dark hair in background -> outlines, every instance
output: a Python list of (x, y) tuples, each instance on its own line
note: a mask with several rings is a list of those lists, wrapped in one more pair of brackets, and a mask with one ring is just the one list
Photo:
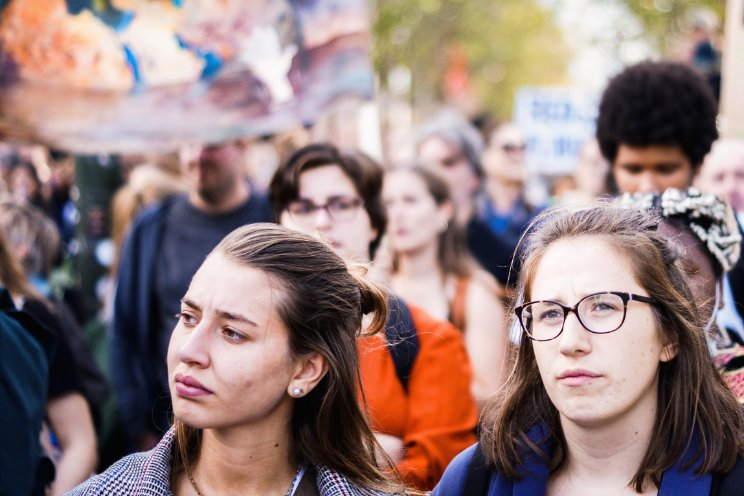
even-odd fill
[(681, 63), (647, 61), (629, 67), (611, 79), (601, 98), (596, 133), (601, 152), (610, 163), (614, 163), (620, 144), (636, 147), (643, 147), (657, 145), (680, 147), (696, 171), (718, 136), (716, 125), (717, 106), (710, 88), (700, 75), (693, 69)]
[[(531, 286), (540, 260), (552, 244), (562, 239), (595, 237), (626, 254), (633, 267), (636, 280), (658, 303), (653, 306), (657, 328), (667, 341), (677, 343), (678, 355), (668, 363), (660, 363), (658, 385), (658, 407), (650, 442), (642, 461), (630, 483), (639, 491), (648, 480), (659, 487), (662, 473), (683, 457), (693, 436), (697, 436), (698, 444), (697, 458), (700, 472), (726, 472), (732, 468), (738, 455), (744, 453), (744, 413), (716, 370), (708, 351), (699, 314), (679, 261), (682, 255), (675, 244), (670, 242), (657, 230), (659, 218), (649, 213), (607, 205), (599, 205), (578, 210), (554, 209), (546, 211), (533, 221), (525, 236), (516, 305), (531, 298)], [(566, 463), (567, 449), (557, 410), (550, 400), (540, 378), (531, 340), (524, 338), (511, 349), (513, 368), (503, 388), (487, 407), (482, 424), (482, 445), (488, 461), (508, 477), (519, 479), (518, 468), (526, 449), (540, 453), (538, 447), (525, 445), (526, 433), (534, 424), (545, 423), (556, 448), (550, 463), (551, 471), (558, 469)]]
[[(438, 235), (438, 263), (444, 274), (453, 274), (459, 277), (466, 277), (471, 276), (478, 265), (468, 249), (465, 233), (462, 228), (455, 222), (450, 220), (445, 230)], [(422, 180), (428, 192), (438, 206), (448, 203), (455, 208), (450, 196), (449, 188), (445, 180), (425, 166), (418, 164), (393, 170), (390, 174), (401, 171), (410, 172)], [(394, 257), (393, 264), (394, 270), (397, 270), (397, 257)]]
[(364, 202), (364, 208), (369, 216), (372, 227), (377, 231), (377, 235), (368, 248), (371, 259), (374, 255), (387, 226), (387, 214), (381, 197), (383, 174), (383, 168), (368, 155), (356, 150), (341, 149), (329, 143), (319, 143), (305, 146), (295, 151), (280, 164), (272, 179), (269, 189), (269, 197), (276, 221), (280, 222), (280, 217), (290, 203), (299, 198), (299, 178), (302, 172), (323, 166), (334, 165), (340, 167), (349, 179), (353, 182), (358, 193)]
[[(315, 352), (323, 356), (328, 364), (328, 372), (314, 389), (305, 396), (296, 400), (292, 417), (292, 452), (295, 462), (327, 467), (342, 474), (361, 487), (389, 490), (393, 486), (375, 463), (375, 451), (380, 449), (357, 398), (360, 377), (357, 349), (357, 339), (361, 331), (363, 314), (374, 313), (374, 319), (369, 328), (370, 335), (383, 329), (387, 316), (387, 296), (381, 289), (350, 272), (345, 262), (323, 243), (311, 237), (274, 224), (261, 223), (242, 227), (226, 236), (210, 255), (218, 254), (235, 263), (264, 271), (279, 292), (275, 310), (288, 330), (290, 353), (296, 357)], [(177, 448), (173, 466), (178, 469), (194, 461), (201, 439), (201, 431), (183, 424), (176, 418)]]

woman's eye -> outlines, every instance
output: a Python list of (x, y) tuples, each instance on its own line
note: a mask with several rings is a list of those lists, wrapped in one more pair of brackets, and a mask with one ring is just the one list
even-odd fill
[(243, 342), (246, 338), (244, 335), (230, 328), (223, 328), (222, 332), (225, 337), (229, 340), (237, 342)]
[(539, 315), (539, 321), (544, 321), (549, 322), (558, 320), (563, 318), (563, 313), (556, 310), (549, 310), (544, 312)]
[(175, 316), (178, 318), (186, 325), (189, 326), (195, 325), (197, 321), (196, 322), (196, 317), (189, 313), (185, 312), (180, 312)]

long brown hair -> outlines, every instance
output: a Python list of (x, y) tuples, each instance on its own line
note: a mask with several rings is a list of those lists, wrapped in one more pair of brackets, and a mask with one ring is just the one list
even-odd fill
[[(291, 424), (292, 455), (295, 462), (327, 467), (342, 474), (360, 487), (384, 490), (401, 489), (389, 481), (376, 464), (375, 453), (380, 448), (360, 406), (357, 395), (360, 383), (357, 338), (361, 333), (363, 315), (374, 314), (368, 333), (373, 334), (384, 328), (387, 315), (387, 296), (380, 288), (350, 271), (345, 262), (324, 244), (311, 237), (274, 224), (252, 224), (233, 231), (212, 251), (234, 262), (261, 270), (278, 286), (283, 293), (277, 304), (277, 313), (289, 331), (290, 352), (294, 357), (316, 352), (323, 356), (328, 364), (328, 373), (313, 390), (295, 401)], [(192, 464), (199, 451), (201, 431), (176, 420), (176, 453), (173, 464), (176, 469)]]
[[(698, 472), (726, 472), (732, 468), (738, 454), (744, 453), (744, 415), (735, 399), (717, 372), (707, 349), (701, 320), (680, 261), (683, 254), (657, 230), (659, 218), (650, 213), (623, 209), (606, 203), (576, 210), (554, 209), (546, 211), (533, 221), (523, 241), (522, 267), (519, 278), (516, 304), (528, 300), (537, 265), (551, 244), (561, 239), (592, 236), (600, 238), (627, 255), (633, 267), (636, 280), (658, 303), (653, 307), (658, 330), (668, 342), (676, 343), (679, 352), (675, 358), (659, 365), (658, 407), (650, 441), (640, 465), (630, 482), (639, 493), (648, 481), (659, 487), (663, 472), (682, 459), (695, 437), (698, 446), (692, 462), (698, 462)], [(541, 381), (531, 341), (523, 337), (512, 349), (513, 368), (502, 391), (488, 406), (484, 417), (481, 443), (490, 464), (510, 478), (519, 479), (518, 470), (526, 448), (550, 460), (551, 472), (562, 468), (566, 460), (567, 449), (556, 408), (551, 402)], [(529, 441), (525, 433), (536, 424), (545, 424), (555, 449), (551, 457)]]

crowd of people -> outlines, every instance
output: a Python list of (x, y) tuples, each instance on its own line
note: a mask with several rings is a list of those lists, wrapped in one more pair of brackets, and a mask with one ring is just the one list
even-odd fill
[[(0, 208), (0, 326), (9, 343), (0, 353), (18, 371), (3, 393), (2, 437), (11, 441), (0, 482), (14, 494), (272, 495), (409, 494), (461, 495), (554, 494), (744, 495), (744, 266), (741, 216), (744, 211), (744, 141), (719, 138), (716, 126), (717, 103), (706, 81), (690, 67), (672, 62), (645, 62), (628, 67), (610, 80), (600, 100), (596, 139), (585, 144), (572, 186), (546, 199), (529, 192), (525, 137), (513, 122), (482, 129), (450, 111), (421, 124), (412, 140), (416, 158), (410, 163), (382, 164), (360, 151), (317, 141), (284, 150), (269, 182), (248, 177), (250, 143), (239, 140), (205, 146), (194, 156), (182, 155), (180, 169), (156, 158), (134, 167), (112, 203), (113, 254), (95, 322), (106, 329), (104, 339), (92, 340), (85, 321), (55, 281), (54, 268), (74, 250), (76, 222), (73, 156), (1, 145)], [(110, 432), (119, 432), (120, 444), (110, 443)]]

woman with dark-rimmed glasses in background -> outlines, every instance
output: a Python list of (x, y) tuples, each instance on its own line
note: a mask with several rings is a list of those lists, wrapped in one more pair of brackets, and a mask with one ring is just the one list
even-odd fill
[(505, 386), (485, 414), (481, 442), (456, 457), (433, 495), (642, 494), (730, 495), (744, 494), (744, 414), (714, 368), (703, 334), (704, 322), (686, 280), (680, 247), (659, 230), (658, 216), (608, 205), (601, 205), (575, 210), (551, 210), (537, 219), (525, 239), (515, 313), (522, 336), (514, 348), (514, 365)]
[[(379, 442), (393, 461), (404, 482), (419, 490), (431, 490), (453, 457), (476, 439), (473, 433), (478, 418), (471, 390), (471, 368), (461, 333), (448, 322), (431, 317), (428, 313), (396, 296), (391, 296), (389, 318), (384, 332), (358, 340), (363, 398), (370, 423)], [(374, 272), (374, 258), (387, 224), (386, 210), (382, 200), (383, 170), (374, 160), (359, 151), (339, 148), (331, 144), (318, 143), (302, 147), (286, 158), (276, 171), (270, 187), (270, 200), (277, 219), (281, 224), (322, 240), (345, 260), (367, 264)]]

